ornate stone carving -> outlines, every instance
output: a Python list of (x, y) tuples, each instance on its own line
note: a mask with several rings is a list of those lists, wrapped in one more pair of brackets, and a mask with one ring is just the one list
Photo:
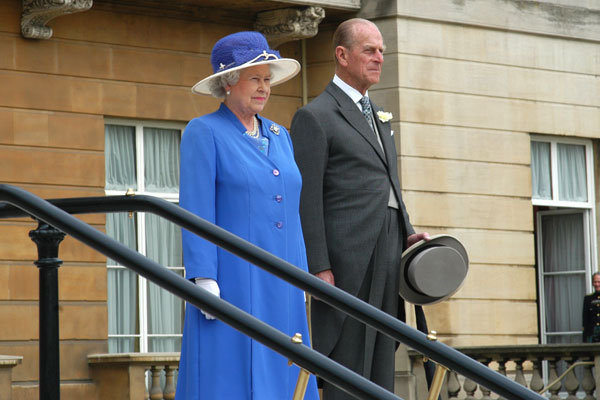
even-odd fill
[(265, 35), (271, 46), (276, 47), (285, 42), (313, 37), (318, 33), (318, 25), (325, 16), (325, 12), (323, 8), (310, 6), (303, 9), (291, 8), (272, 10), (258, 13), (254, 28)]
[(25, 38), (40, 39), (49, 39), (53, 34), (52, 28), (45, 26), (49, 21), (57, 17), (68, 14), (87, 10), (92, 7), (93, 0), (22, 0), (21, 33)]

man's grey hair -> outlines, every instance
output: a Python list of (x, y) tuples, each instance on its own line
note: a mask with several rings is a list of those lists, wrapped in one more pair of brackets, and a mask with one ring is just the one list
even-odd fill
[(212, 96), (219, 98), (225, 98), (227, 94), (225, 88), (228, 86), (232, 86), (238, 83), (240, 75), (240, 69), (235, 71), (231, 71), (219, 76), (212, 79), (209, 83), (209, 90)]

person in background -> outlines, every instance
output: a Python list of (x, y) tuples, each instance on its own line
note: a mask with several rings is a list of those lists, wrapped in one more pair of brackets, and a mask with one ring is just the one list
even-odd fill
[[(263, 35), (257, 32), (239, 32), (227, 36), (218, 41), (212, 50), (211, 61), (214, 73), (196, 84), (192, 89), (194, 93), (209, 94), (224, 99), (217, 111), (191, 120), (184, 131), (181, 144), (181, 167), (180, 206), (303, 269), (308, 269), (298, 209), (301, 186), (301, 176), (294, 161), (292, 145), (288, 132), (284, 127), (259, 115), (268, 101), (271, 87), (295, 76), (301, 68), (296, 60), (281, 58), (278, 52), (271, 49)], [(186, 310), (176, 400), (211, 400), (232, 399), (239, 400), (292, 399), (300, 368), (288, 365), (288, 359), (193, 306), (187, 305)], [(301, 333), (305, 343), (309, 345), (304, 293), (300, 290), (184, 229), (182, 238), (186, 278), (290, 336)], [(315, 376), (311, 376), (306, 393), (306, 400), (318, 400)]]
[[(368, 89), (379, 81), (382, 67), (384, 46), (381, 33), (371, 21), (356, 18), (348, 20), (339, 25), (333, 36), (335, 75), (322, 94), (296, 112), (290, 128), (296, 159), (303, 178), (300, 211), (307, 250), (309, 271), (325, 281), (398, 318), (404, 319), (404, 304), (398, 295), (401, 252), (413, 243), (430, 238), (427, 233), (415, 233), (403, 202), (397, 172), (397, 158), (390, 120), (394, 116), (378, 107), (368, 98)], [(394, 388), (395, 341), (318, 300), (313, 299), (311, 312), (313, 347), (319, 351), (392, 392)], [(323, 400), (353, 398), (327, 382), (323, 382)]]
[(600, 342), (600, 272), (595, 272), (592, 276), (592, 285), (595, 292), (584, 296), (582, 322), (583, 320), (583, 343), (593, 343)]

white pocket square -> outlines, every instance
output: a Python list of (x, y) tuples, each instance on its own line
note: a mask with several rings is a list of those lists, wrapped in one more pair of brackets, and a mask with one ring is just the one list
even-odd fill
[(394, 130), (391, 130), (391, 136), (395, 135), (394, 134)]

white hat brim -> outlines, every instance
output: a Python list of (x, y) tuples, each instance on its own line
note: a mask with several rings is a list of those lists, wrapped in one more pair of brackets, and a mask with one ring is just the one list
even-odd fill
[(203, 79), (195, 84), (192, 88), (192, 93), (210, 95), (210, 83), (212, 80), (229, 72), (266, 64), (271, 66), (271, 75), (270, 86), (274, 86), (283, 83), (297, 75), (300, 70), (300, 65), (297, 60), (288, 58), (281, 58), (255, 62), (249, 62), (236, 67), (230, 68), (226, 70), (215, 73)]
[[(427, 305), (440, 302), (448, 298), (458, 291), (463, 285), (468, 272), (468, 255), (463, 245), (452, 235), (433, 235), (429, 240), (423, 240), (415, 244), (403, 252), (401, 262), (399, 280), (399, 294), (405, 300), (411, 303), (419, 305)], [(407, 270), (414, 256), (427, 249), (440, 246), (446, 246), (451, 249), (450, 251), (458, 253), (457, 258), (461, 259), (464, 275), (448, 279), (448, 281), (454, 281), (459, 280), (459, 283), (453, 287), (448, 288), (443, 296), (436, 297), (425, 294), (417, 290), (411, 285), (407, 276)], [(444, 271), (442, 269), (439, 273), (442, 279)], [(454, 271), (454, 267), (448, 269)]]

